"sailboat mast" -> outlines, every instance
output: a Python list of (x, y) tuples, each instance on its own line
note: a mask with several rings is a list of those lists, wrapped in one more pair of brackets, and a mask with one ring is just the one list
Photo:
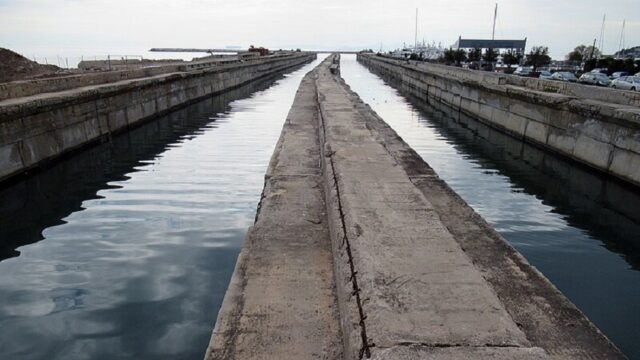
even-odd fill
[[(621, 51), (623, 50), (625, 45), (624, 40), (624, 33), (625, 29), (626, 19), (624, 19), (622, 25), (621, 33), (620, 38), (619, 47), (619, 51)], [(620, 55), (622, 55), (621, 53)]]
[(417, 42), (418, 24), (418, 8), (416, 8), (415, 26), (415, 30), (414, 45), (414, 51), (416, 51), (417, 47)]
[(492, 40), (495, 40), (495, 33), (496, 21), (497, 17), (498, 3), (496, 3), (494, 13), (493, 25), (492, 36)]
[(599, 49), (601, 53), (604, 53), (604, 44), (603, 46), (604, 36), (605, 26), (606, 14), (603, 15), (603, 20), (601, 28), (600, 38), (599, 43)]

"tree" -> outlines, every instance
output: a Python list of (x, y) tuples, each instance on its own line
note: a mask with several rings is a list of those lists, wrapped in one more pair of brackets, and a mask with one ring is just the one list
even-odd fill
[(519, 51), (515, 51), (511, 49), (503, 53), (503, 62), (508, 65), (508, 67), (510, 70), (512, 65), (519, 64), (522, 59), (522, 55)]
[(446, 64), (450, 64), (454, 62), (455, 62), (455, 51), (451, 48), (447, 49), (445, 49), (443, 53), (443, 60)]
[(475, 48), (471, 50), (470, 50), (468, 54), (468, 60), (473, 62), (474, 61), (480, 61), (482, 53), (482, 50), (479, 48)]
[(454, 60), (457, 65), (460, 65), (460, 63), (465, 61), (467, 58), (467, 52), (463, 49), (458, 49), (454, 51), (453, 56)]
[(482, 57), (483, 60), (489, 63), (492, 63), (496, 61), (498, 56), (498, 52), (496, 50), (489, 48), (488, 47)]
[(576, 63), (589, 60), (591, 58), (596, 58), (601, 56), (600, 50), (596, 47), (584, 45), (580, 45), (575, 47), (573, 51), (572, 51), (565, 56), (568, 61), (576, 62)]
[(583, 60), (583, 55), (581, 52), (574, 50), (566, 55), (566, 59), (571, 62), (576, 63), (581, 63)]
[(537, 69), (539, 67), (550, 64), (551, 60), (550, 56), (548, 54), (548, 47), (544, 46), (534, 46), (526, 57), (526, 64), (532, 66), (534, 73)]

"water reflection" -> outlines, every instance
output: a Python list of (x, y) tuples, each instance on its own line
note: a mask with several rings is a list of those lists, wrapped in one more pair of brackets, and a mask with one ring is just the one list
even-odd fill
[(425, 103), (423, 94), (412, 94), (389, 79), (384, 81), (356, 62), (355, 56), (343, 56), (341, 73), (349, 85), (411, 145), (447, 183), (564, 293), (631, 359), (640, 359), (640, 310), (640, 211), (640, 191), (615, 180), (505, 135), (437, 103)]
[[(426, 103), (407, 93), (408, 98), (430, 121), (442, 136), (455, 142), (455, 148), (458, 152), (466, 154), (467, 160), (489, 170), (487, 174), (508, 176), (513, 192), (523, 192), (542, 200), (542, 204), (552, 207), (554, 213), (558, 213), (568, 226), (585, 230), (589, 237), (600, 240), (607, 249), (622, 255), (633, 269), (640, 271), (640, 192), (630, 186), (612, 178), (513, 138), (495, 130), (463, 114), (458, 113), (439, 103)], [(543, 227), (552, 225), (547, 223)]]
[(265, 170), (301, 77), (315, 65), (309, 64), (289, 75), (269, 79), (189, 106), (116, 137), (110, 142), (91, 148), (30, 177), (0, 190), (0, 265), (0, 347), (3, 359), (201, 359), (245, 233), (253, 218), (262, 187)]

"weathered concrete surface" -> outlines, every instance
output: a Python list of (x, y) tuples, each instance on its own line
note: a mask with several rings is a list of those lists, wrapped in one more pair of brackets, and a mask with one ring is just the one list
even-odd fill
[(249, 231), (216, 323), (205, 359), (342, 359), (339, 331), (339, 321), (333, 274), (333, 264), (323, 193), (315, 93), (311, 77), (305, 77), (297, 94), (267, 172), (264, 190), (255, 224)]
[(640, 94), (609, 89), (600, 89), (583, 85), (568, 85), (550, 81), (523, 80), (519, 77), (482, 72), (426, 63), (408, 63), (369, 54), (361, 54), (357, 58), (376, 73), (400, 83), (403, 88), (423, 100), (440, 102), (491, 126), (524, 140), (530, 142), (636, 185), (640, 185)]
[(411, 180), (433, 206), (442, 222), (489, 283), (509, 314), (533, 345), (542, 348), (554, 359), (620, 359), (624, 358), (611, 342), (562, 294), (539, 272), (533, 267), (512, 247), (496, 231), (447, 185), (423, 159), (399, 137), (397, 133), (392, 129), (365, 104), (360, 104), (361, 114), (368, 118), (367, 123), (384, 143), (387, 150), (404, 170)]
[(0, 182), (21, 173), (43, 162), (102, 138), (106, 138), (139, 122), (162, 114), (190, 102), (243, 85), (251, 81), (301, 65), (314, 59), (316, 54), (297, 53), (293, 55), (199, 70), (163, 74), (137, 79), (122, 80), (114, 83), (87, 86), (74, 89), (10, 99), (0, 101)]
[[(105, 84), (126, 80), (150, 77), (156, 75), (190, 71), (214, 67), (220, 70), (220, 66), (236, 65), (241, 63), (262, 62), (282, 57), (285, 55), (271, 55), (258, 58), (250, 58), (241, 60), (236, 57), (231, 57), (204, 59), (186, 62), (177, 62), (170, 60), (145, 60), (145, 62), (157, 65), (142, 68), (92, 73), (87, 73), (28, 80), (0, 83), (0, 100), (30, 96), (45, 93), (58, 92), (81, 87)], [(121, 60), (112, 60), (113, 64)]]
[[(304, 78), (270, 166), (256, 226), (251, 228), (223, 304), (207, 355), (209, 359), (259, 358), (280, 359), (330, 358), (353, 359), (621, 359), (625, 358), (574, 306), (443, 183), (428, 165), (343, 83), (331, 57)], [(312, 253), (322, 257), (318, 263), (308, 260)], [(300, 322), (303, 313), (314, 318)], [(314, 349), (311, 354), (304, 354), (303, 349)], [(325, 196), (324, 204), (316, 196)], [(305, 334), (298, 339), (292, 334)]]
[(328, 209), (334, 246), (334, 260), (337, 264), (335, 276), (339, 294), (346, 294), (339, 302), (342, 318), (350, 320), (343, 324), (346, 358), (358, 358), (362, 355), (392, 359), (394, 351), (381, 352), (387, 349), (412, 345), (459, 347), (508, 347), (529, 348), (530, 344), (481, 275), (440, 220), (437, 213), (386, 149), (385, 145), (371, 129), (366, 118), (356, 109), (361, 100), (321, 66), (316, 83), (324, 130), (324, 153)]

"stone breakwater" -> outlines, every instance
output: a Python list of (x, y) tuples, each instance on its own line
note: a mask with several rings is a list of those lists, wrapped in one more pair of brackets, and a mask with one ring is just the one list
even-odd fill
[(437, 175), (381, 118), (359, 99), (340, 78), (335, 55), (330, 57), (303, 79), (269, 165), (255, 223), (248, 232), (207, 349), (206, 359), (601, 359), (625, 359), (613, 344), (568, 300), (461, 199)]
[[(61, 91), (43, 93), (35, 89), (28, 90), (35, 95), (6, 98), (0, 101), (0, 181), (8, 179), (68, 152), (99, 140), (105, 139), (142, 121), (161, 115), (179, 107), (211, 95), (223, 92), (261, 78), (286, 71), (311, 61), (317, 57), (312, 53), (294, 53), (287, 56), (268, 57), (248, 62), (239, 62), (196, 69), (184, 68), (178, 71), (97, 84), (85, 84), (84, 81), (98, 81), (89, 76), (85, 79), (74, 77), (73, 82), (57, 79), (51, 81), (63, 82)], [(99, 79), (106, 82), (114, 79)]]
[(523, 140), (577, 161), (581, 163), (635, 185), (640, 185), (640, 93), (546, 80), (522, 78), (510, 75), (502, 75), (435, 64), (402, 61), (372, 54), (358, 54), (358, 60), (378, 75), (390, 80), (423, 101), (443, 103), (457, 111)]

